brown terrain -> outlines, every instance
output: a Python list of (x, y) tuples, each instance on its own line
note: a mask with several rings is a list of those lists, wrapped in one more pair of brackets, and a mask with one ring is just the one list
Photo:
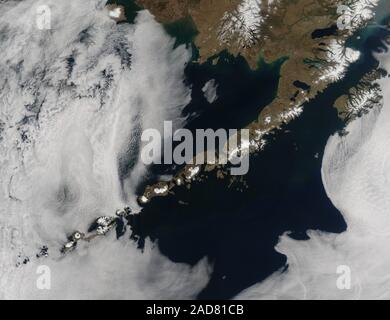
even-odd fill
[(110, 4), (111, 5), (107, 5), (106, 8), (108, 11), (110, 16), (113, 20), (117, 22), (121, 22), (126, 21), (127, 17), (126, 19), (125, 11), (124, 7), (120, 5)]
[(380, 85), (376, 81), (386, 76), (386, 72), (381, 69), (376, 69), (369, 73), (360, 80), (358, 84), (350, 89), (348, 94), (342, 96), (337, 99), (334, 106), (338, 111), (339, 117), (345, 121), (350, 122), (368, 111), (372, 108), (379, 105), (382, 101), (383, 97), (381, 92)]
[[(313, 39), (312, 34), (315, 30), (328, 28), (335, 25), (338, 18), (337, 7), (343, 1), (335, 0), (285, 0), (273, 1), (278, 4), (274, 6), (268, 6), (268, 0), (262, 0), (261, 9), (262, 22), (259, 35), (255, 40), (244, 46), (236, 39), (234, 33), (229, 41), (221, 41), (221, 22), (227, 13), (234, 12), (242, 1), (238, 0), (135, 0), (139, 5), (149, 10), (160, 23), (171, 23), (183, 18), (191, 17), (199, 33), (194, 41), (200, 52), (200, 62), (203, 62), (226, 49), (232, 54), (236, 55), (240, 54), (245, 58), (251, 68), (255, 69), (259, 67), (258, 60), (263, 59), (267, 64), (282, 58), (288, 58), (282, 66), (278, 91), (275, 100), (260, 113), (258, 118), (248, 125), (253, 139), (258, 143), (259, 133), (270, 132), (292, 119), (283, 115), (312, 99), (320, 92), (324, 90), (333, 80), (329, 79), (320, 79), (324, 68), (329, 68), (338, 62), (327, 57), (328, 45), (335, 40), (342, 45), (353, 31), (347, 30), (343, 31), (337, 30), (335, 35)], [(144, 200), (157, 196), (154, 191), (156, 185), (147, 188), (144, 194)], [(302, 90), (293, 84), (297, 80), (310, 86), (310, 90)], [(185, 177), (189, 167), (177, 175), (181, 182), (186, 181)], [(176, 178), (168, 184), (170, 193), (174, 187)], [(341, 116), (345, 111), (339, 101), (338, 108)], [(206, 166), (206, 170), (210, 171), (216, 167)], [(217, 175), (224, 176), (220, 167)], [(164, 183), (158, 183), (159, 188)]]

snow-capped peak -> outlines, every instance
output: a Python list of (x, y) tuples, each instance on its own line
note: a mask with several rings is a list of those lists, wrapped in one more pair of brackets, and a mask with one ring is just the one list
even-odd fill
[(261, 0), (243, 0), (237, 8), (237, 9), (232, 12), (226, 12), (223, 17), (220, 28), (219, 35), (219, 39), (221, 42), (228, 43), (233, 40), (238, 42), (241, 47), (250, 47), (256, 42), (260, 34), (260, 26), (263, 20), (261, 13)]

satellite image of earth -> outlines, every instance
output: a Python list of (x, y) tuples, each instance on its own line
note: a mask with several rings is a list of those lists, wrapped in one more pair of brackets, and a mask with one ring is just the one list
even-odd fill
[[(211, 300), (299, 300), (390, 299), (390, 97), (390, 0), (0, 0), (0, 299)], [(219, 133), (218, 143), (200, 145), (199, 132)], [(144, 136), (158, 134), (152, 149)], [(234, 175), (238, 165), (247, 171)]]

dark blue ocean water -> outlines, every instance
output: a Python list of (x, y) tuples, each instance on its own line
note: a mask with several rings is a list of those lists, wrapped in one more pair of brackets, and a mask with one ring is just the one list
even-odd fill
[[(288, 231), (291, 237), (303, 241), (307, 239), (306, 230), (314, 229), (338, 233), (345, 231), (347, 226), (342, 216), (326, 196), (321, 177), (321, 165), (323, 152), (328, 139), (332, 134), (343, 131), (344, 124), (338, 117), (333, 105), (336, 99), (358, 83), (360, 78), (378, 65), (372, 54), (373, 50), (384, 47), (381, 41), (390, 34), (384, 29), (370, 26), (349, 42), (354, 47), (362, 52), (361, 59), (350, 67), (345, 78), (329, 87), (313, 101), (305, 105), (303, 114), (280, 131), (273, 135), (269, 144), (263, 152), (251, 158), (249, 174), (245, 178), (249, 188), (242, 192), (228, 186), (228, 181), (216, 179), (212, 174), (202, 183), (194, 182), (190, 190), (183, 187), (176, 190), (176, 194), (163, 198), (156, 198), (142, 210), (141, 214), (128, 220), (133, 232), (132, 238), (137, 240), (141, 249), (146, 236), (156, 240), (162, 253), (173, 261), (194, 265), (206, 256), (214, 267), (209, 285), (198, 295), (199, 299), (223, 299), (232, 298), (242, 290), (263, 280), (277, 270), (288, 268), (285, 256), (275, 251), (279, 236)], [(191, 116), (187, 127), (192, 130), (199, 128), (240, 128), (250, 123), (275, 96), (282, 60), (270, 65), (263, 64), (257, 71), (251, 71), (242, 57), (234, 57), (223, 51), (217, 64), (191, 62), (186, 69), (186, 83), (192, 87), (192, 100), (183, 113)], [(202, 87), (209, 79), (217, 79), (219, 101), (214, 105), (210, 105), (203, 96)], [(153, 171), (157, 174), (173, 169), (158, 167)]]

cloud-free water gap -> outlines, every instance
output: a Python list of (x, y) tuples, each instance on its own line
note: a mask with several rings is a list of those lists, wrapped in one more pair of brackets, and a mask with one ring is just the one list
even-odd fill
[[(29, 274), (36, 274), (35, 268), (39, 262), (35, 256), (43, 245), (47, 245), (50, 255), (45, 261), (50, 267), (59, 287), (52, 287), (51, 297), (73, 298), (114, 296), (129, 297), (143, 296), (156, 297), (169, 292), (171, 279), (186, 281), (202, 276), (207, 278), (207, 267), (202, 263), (194, 274), (184, 265), (173, 265), (152, 248), (142, 254), (129, 239), (108, 238), (88, 248), (80, 248), (80, 253), (61, 260), (58, 249), (70, 233), (87, 227), (97, 216), (115, 213), (116, 208), (125, 207), (124, 194), (130, 202), (136, 198), (132, 188), (141, 180), (147, 169), (139, 162), (122, 175), (122, 184), (118, 170), (118, 159), (125, 150), (133, 146), (126, 140), (138, 131), (131, 119), (139, 114), (139, 128), (159, 127), (161, 119), (174, 120), (178, 126), (183, 120), (179, 111), (188, 103), (190, 90), (183, 85), (183, 70), (190, 55), (184, 46), (174, 49), (174, 42), (147, 12), (140, 12), (134, 25), (128, 24), (115, 24), (104, 9), (104, 1), (91, 0), (62, 3), (55, 1), (46, 2), (52, 10), (52, 32), (34, 29), (36, 1), (27, 0), (10, 6), (8, 2), (0, 5), (4, 13), (0, 19), (1, 30), (10, 33), (1, 44), (3, 54), (0, 60), (0, 68), (7, 81), (1, 84), (3, 89), (0, 94), (2, 131), (0, 167), (4, 192), (0, 194), (0, 224), (17, 225), (21, 228), (19, 246), (15, 249), (2, 252), (1, 272), (2, 276), (2, 297), (27, 297), (31, 294), (45, 296), (46, 292), (33, 292), (37, 288)], [(164, 275), (165, 285), (155, 290), (146, 289), (162, 283), (142, 271), (155, 267), (167, 270), (175, 276)], [(99, 273), (92, 274), (96, 262), (111, 275), (103, 279)], [(24, 107), (35, 102), (34, 95), (40, 95), (39, 117), (35, 116), (37, 109)], [(30, 256), (29, 262), (20, 269), (14, 268), (20, 257)], [(129, 280), (137, 273), (138, 284), (134, 280), (124, 283), (120, 270), (127, 270)], [(108, 283), (116, 287), (116, 292), (107, 293)], [(103, 261), (115, 261), (117, 271), (113, 272), (113, 266)], [(82, 291), (82, 287), (98, 288), (88, 292)], [(66, 283), (68, 291), (61, 290)], [(141, 100), (142, 108), (136, 106)], [(23, 21), (22, 26), (14, 21)], [(27, 139), (22, 139), (20, 131)], [(8, 194), (12, 189), (12, 199)], [(21, 121), (27, 117), (32, 120)]]
[[(387, 34), (378, 29), (371, 36), (360, 42), (357, 48), (363, 52), (358, 61), (349, 66), (345, 77), (330, 86), (314, 100), (305, 105), (302, 115), (284, 128), (272, 138), (270, 144), (250, 163), (251, 170), (246, 178), (251, 189), (232, 188), (210, 174), (206, 181), (192, 183), (190, 191), (183, 187), (176, 190), (174, 195), (156, 199), (145, 207), (140, 216), (131, 217), (130, 222), (136, 235), (141, 237), (140, 244), (147, 237), (157, 240), (161, 251), (174, 261), (195, 264), (205, 256), (210, 260), (214, 267), (212, 277), (206, 288), (199, 293), (198, 298), (231, 298), (249, 285), (262, 281), (276, 271), (286, 269), (286, 256), (281, 254), (274, 249), (280, 236), (288, 231), (292, 239), (308, 240), (308, 230), (313, 229), (336, 233), (343, 233), (347, 227), (344, 219), (328, 198), (321, 179), (321, 166), (322, 156), (328, 139), (333, 133), (342, 132), (344, 125), (333, 106), (336, 99), (358, 83), (361, 77), (379, 65), (372, 52), (378, 48)], [(203, 116), (208, 126), (207, 111), (202, 110), (199, 117), (194, 116), (194, 122)], [(269, 261), (265, 267), (263, 261)]]

